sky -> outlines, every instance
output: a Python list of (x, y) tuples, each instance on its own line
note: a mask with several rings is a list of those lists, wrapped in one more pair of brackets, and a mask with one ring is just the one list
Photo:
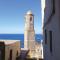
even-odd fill
[(41, 11), (41, 0), (0, 0), (0, 34), (20, 34), (24, 33), (24, 26), (25, 22), (24, 21), (24, 17), (27, 12), (27, 11), (31, 10), (33, 12), (34, 16), (34, 25), (35, 33), (37, 34), (42, 33), (42, 26), (41, 28), (42, 24)]

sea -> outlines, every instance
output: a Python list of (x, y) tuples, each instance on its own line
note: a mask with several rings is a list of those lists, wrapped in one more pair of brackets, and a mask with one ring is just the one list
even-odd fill
[[(21, 48), (24, 48), (24, 34), (0, 34), (0, 40), (20, 40), (21, 44)], [(35, 34), (35, 40), (38, 42), (42, 40), (43, 40), (43, 35), (41, 34)]]

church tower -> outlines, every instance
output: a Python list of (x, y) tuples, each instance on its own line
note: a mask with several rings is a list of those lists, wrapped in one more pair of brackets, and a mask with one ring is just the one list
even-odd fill
[(32, 47), (33, 44), (35, 40), (35, 36), (34, 25), (34, 16), (30, 10), (26, 13), (25, 18), (25, 25), (24, 38), (24, 48), (26, 49), (30, 49), (35, 47)]

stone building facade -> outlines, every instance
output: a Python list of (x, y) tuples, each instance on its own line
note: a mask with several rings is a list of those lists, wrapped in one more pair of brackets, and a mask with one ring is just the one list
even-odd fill
[(25, 18), (25, 25), (24, 38), (24, 48), (27, 49), (31, 49), (35, 47), (33, 47), (34, 45), (35, 37), (34, 24), (34, 16), (30, 10), (26, 13)]
[(18, 60), (18, 58), (20, 55), (20, 41), (16, 40), (0, 40), (0, 60)]

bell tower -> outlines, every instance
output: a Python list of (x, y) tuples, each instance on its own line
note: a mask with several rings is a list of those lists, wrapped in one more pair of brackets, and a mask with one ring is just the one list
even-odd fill
[(24, 38), (24, 48), (29, 49), (31, 49), (35, 39), (35, 35), (34, 26), (34, 16), (30, 10), (26, 13), (25, 18), (25, 25)]

